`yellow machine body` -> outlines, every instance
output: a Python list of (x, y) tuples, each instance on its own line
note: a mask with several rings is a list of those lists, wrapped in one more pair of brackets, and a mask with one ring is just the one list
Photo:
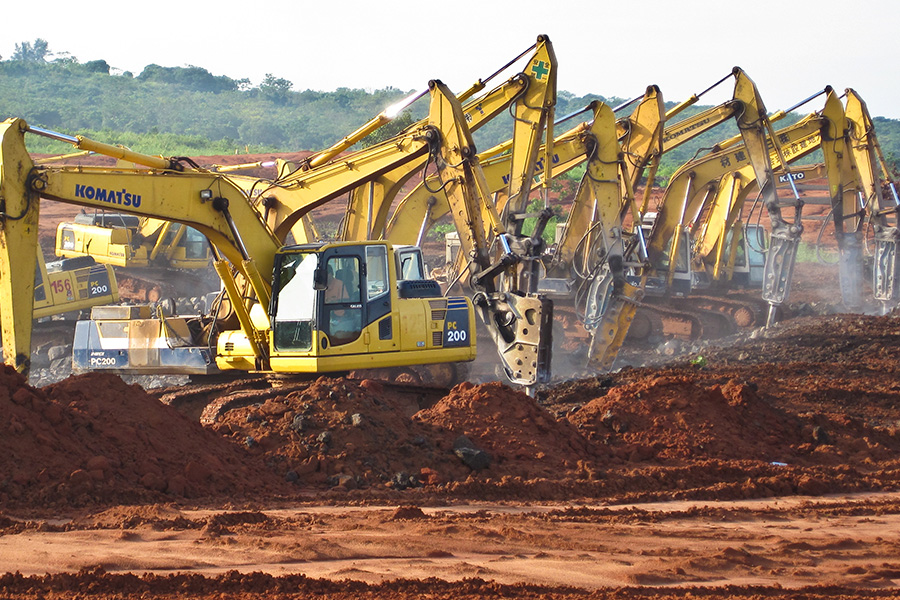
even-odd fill
[[(276, 277), (268, 318), (271, 328), (268, 335), (269, 362), (273, 371), (285, 373), (298, 372), (307, 373), (395, 367), (407, 365), (472, 361), (476, 354), (474, 308), (471, 301), (464, 297), (443, 297), (436, 282), (424, 278), (420, 249), (413, 247), (398, 250), (383, 242), (359, 243), (348, 242), (320, 245), (304, 245), (286, 248), (276, 256)], [(246, 369), (253, 364), (254, 356), (249, 338), (240, 331), (230, 331), (218, 338), (217, 363), (220, 369)]]
[(93, 260), (85, 261), (81, 265), (68, 261), (62, 261), (48, 265), (44, 263), (43, 256), (39, 254), (35, 273), (34, 292), (34, 318), (44, 318), (68, 312), (83, 310), (94, 306), (118, 301), (118, 289), (115, 275), (111, 266), (96, 264)]
[(210, 253), (204, 237), (195, 230), (176, 223), (167, 223), (157, 219), (139, 218), (128, 215), (102, 213), (97, 215), (82, 215), (74, 222), (61, 222), (57, 228), (55, 248), (57, 256), (64, 257), (89, 256), (102, 263), (120, 267), (148, 267), (154, 265), (164, 265), (179, 269), (204, 269), (210, 266)]

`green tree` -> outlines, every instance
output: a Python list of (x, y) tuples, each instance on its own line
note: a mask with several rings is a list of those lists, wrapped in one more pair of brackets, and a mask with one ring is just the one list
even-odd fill
[(47, 55), (50, 54), (49, 49), (48, 42), (42, 38), (38, 38), (32, 43), (27, 41), (15, 44), (15, 50), (11, 60), (17, 61), (36, 62), (46, 62)]
[(95, 73), (101, 73), (109, 75), (110, 71), (110, 66), (106, 61), (101, 59), (101, 60), (88, 61), (82, 65), (88, 72)]
[(177, 67), (164, 67), (154, 64), (146, 66), (138, 78), (139, 80), (180, 85), (192, 90), (217, 93), (237, 90), (240, 83), (226, 76), (214, 76), (207, 70), (197, 66)]
[(74, 56), (67, 52), (56, 53), (56, 57), (52, 62), (56, 64), (67, 66), (78, 65), (79, 63), (78, 59)]
[(273, 74), (267, 73), (264, 80), (259, 87), (260, 92), (263, 97), (279, 105), (285, 105), (291, 92), (292, 82), (282, 78), (276, 78)]

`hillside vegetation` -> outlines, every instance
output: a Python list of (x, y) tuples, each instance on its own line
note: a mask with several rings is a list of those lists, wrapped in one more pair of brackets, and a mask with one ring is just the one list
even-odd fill
[[(167, 155), (212, 155), (259, 152), (313, 150), (327, 147), (412, 91), (389, 88), (372, 91), (344, 88), (329, 92), (307, 90), (295, 91), (292, 82), (270, 75), (257, 87), (246, 80), (214, 75), (200, 66), (168, 67), (150, 64), (140, 73), (115, 73), (104, 59), (83, 63), (65, 53), (52, 60), (45, 40), (16, 44), (16, 52), (11, 59), (0, 61), (0, 117), (21, 116), (31, 124), (70, 134), (81, 134), (108, 143), (121, 144), (142, 152)], [(729, 122), (665, 156), (660, 172), (662, 179), (699, 151), (738, 132)], [(510, 116), (504, 115), (474, 134), (477, 148), (486, 149), (505, 140), (511, 130)], [(885, 151), (891, 161), (900, 156), (900, 121), (876, 118), (876, 128)], [(600, 96), (577, 96), (561, 90), (556, 111), (558, 117), (578, 111), (597, 98), (614, 107), (625, 100)], [(70, 149), (64, 144), (31, 136), (28, 148), (33, 152), (63, 153)], [(397, 122), (406, 124), (425, 115), (427, 101), (419, 100)], [(584, 114), (557, 127), (557, 133), (573, 127)], [(706, 106), (692, 106), (678, 118), (696, 113)], [(698, 88), (709, 82), (697, 82)]]

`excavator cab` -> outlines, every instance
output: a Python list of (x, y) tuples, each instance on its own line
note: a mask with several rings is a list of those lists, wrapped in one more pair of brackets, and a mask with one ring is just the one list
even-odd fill
[[(695, 281), (689, 258), (690, 238), (688, 229), (676, 231), (681, 238), (678, 244), (667, 243), (658, 260), (659, 269), (646, 278), (645, 293), (651, 296), (658, 296), (669, 295), (680, 297), (690, 294), (691, 289), (697, 285)], [(657, 219), (657, 212), (649, 212), (644, 215), (641, 227), (645, 239), (650, 239)], [(669, 283), (669, 275), (670, 271), (673, 275)], [(671, 256), (673, 246), (675, 257)], [(674, 260), (674, 266), (670, 265)]]
[(69, 312), (75, 313), (93, 306), (118, 301), (118, 287), (112, 267), (98, 264), (90, 257), (84, 257), (45, 263), (42, 253), (38, 247), (34, 286), (34, 318), (44, 318)]
[(92, 257), (99, 262), (120, 267), (135, 267), (144, 268), (156, 265), (166, 265), (180, 269), (204, 269), (209, 266), (210, 258), (209, 245), (202, 233), (193, 228), (176, 223), (164, 223), (156, 219), (149, 219), (123, 213), (100, 211), (95, 213), (82, 213), (76, 216), (73, 222), (63, 222), (58, 225), (55, 251), (59, 257)]
[[(475, 328), (473, 303), (466, 297), (443, 297), (437, 281), (424, 278), (424, 263), (419, 247), (410, 246), (394, 247), (385, 242), (337, 242), (287, 246), (276, 254), (271, 303), (265, 316), (272, 325), (268, 354), (273, 370), (280, 372), (333, 372), (367, 368), (389, 368), (409, 365), (471, 361), (475, 358)], [(246, 368), (253, 359), (249, 341), (241, 331), (229, 331), (218, 338), (218, 365), (220, 369)], [(262, 320), (262, 316), (251, 311), (251, 318)]]
[(740, 227), (730, 229), (726, 236), (725, 251), (730, 258), (731, 267), (731, 284), (741, 287), (761, 288), (763, 279), (763, 273), (765, 265), (768, 235), (764, 227), (758, 224), (744, 224)]

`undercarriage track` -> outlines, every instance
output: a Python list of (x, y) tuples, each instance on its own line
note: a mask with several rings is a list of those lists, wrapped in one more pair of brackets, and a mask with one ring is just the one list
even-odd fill
[[(264, 402), (268, 399), (305, 390), (322, 377), (343, 377), (347, 373), (274, 375), (244, 373), (236, 376), (216, 376), (192, 378), (192, 382), (184, 386), (148, 390), (148, 394), (177, 410), (192, 420), (198, 421), (203, 425), (213, 425), (228, 411)], [(392, 381), (379, 379), (377, 383), (393, 395), (405, 398), (422, 409), (430, 407), (449, 393), (449, 387)], [(348, 381), (360, 382), (366, 377), (348, 377)], [(364, 370), (356, 373), (364, 375)]]
[(677, 339), (691, 341), (702, 339), (713, 339), (726, 336), (736, 332), (737, 328), (734, 319), (726, 312), (694, 305), (692, 303), (670, 298), (645, 298), (638, 308), (628, 336), (628, 341), (650, 343), (663, 339)]
[[(721, 338), (735, 333), (741, 329), (756, 327), (765, 323), (767, 305), (761, 299), (756, 300), (710, 295), (698, 295), (685, 298), (647, 296), (641, 303), (630, 325), (626, 344), (652, 345), (667, 339), (690, 341)], [(554, 333), (554, 351), (575, 352), (589, 342), (589, 334), (581, 323), (581, 319), (574, 307), (558, 302), (554, 307), (555, 326)]]

